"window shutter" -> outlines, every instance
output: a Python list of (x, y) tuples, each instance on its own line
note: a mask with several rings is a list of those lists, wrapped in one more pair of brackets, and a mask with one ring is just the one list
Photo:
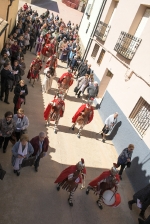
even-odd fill
[(99, 49), (99, 45), (97, 44), (95, 44), (93, 51), (91, 55), (91, 57), (95, 58), (97, 54)]

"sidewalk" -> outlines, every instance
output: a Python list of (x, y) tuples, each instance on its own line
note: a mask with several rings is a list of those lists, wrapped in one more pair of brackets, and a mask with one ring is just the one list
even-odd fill
[[(114, 147), (111, 141), (107, 141), (106, 144), (102, 143), (100, 135), (96, 134), (104, 127), (97, 111), (94, 111), (94, 118), (92, 122), (83, 129), (81, 139), (76, 138), (77, 128), (74, 132), (70, 130), (72, 117), (81, 104), (82, 99), (76, 99), (73, 92), (76, 82), (70, 88), (65, 101), (66, 107), (64, 117), (60, 119), (58, 135), (53, 132), (54, 123), (49, 127), (45, 127), (45, 123), (43, 117), (43, 110), (52, 99), (57, 88), (57, 78), (66, 71), (66, 64), (60, 62), (57, 71), (57, 76), (53, 83), (52, 88), (49, 94), (42, 94), (41, 89), (41, 83), (43, 76), (41, 71), (40, 79), (33, 88), (26, 77), (28, 70), (26, 68), (26, 75), (23, 77), (28, 85), (29, 94), (27, 97), (27, 103), (23, 108), (30, 121), (30, 125), (28, 129), (28, 133), (31, 138), (39, 134), (40, 131), (46, 131), (50, 141), (49, 151), (46, 157), (42, 159), (40, 163), (39, 172), (35, 173), (33, 167), (28, 167), (21, 170), (21, 175), (18, 177), (14, 174), (11, 165), (11, 142), (5, 155), (0, 149), (0, 162), (7, 173), (3, 181), (0, 181), (0, 224), (44, 224), (58, 224), (93, 224), (97, 223), (104, 224), (137, 224), (139, 209), (133, 205), (133, 212), (129, 210), (127, 202), (132, 199), (133, 191), (125, 172), (119, 186), (119, 191), (122, 201), (120, 206), (115, 209), (104, 205), (104, 208), (101, 212), (96, 203), (97, 197), (92, 192), (87, 196), (84, 190), (77, 189), (74, 196), (74, 206), (70, 208), (67, 201), (68, 195), (66, 191), (61, 190), (57, 192), (54, 182), (56, 178), (63, 169), (69, 165), (76, 164), (82, 158), (84, 158), (87, 170), (86, 185), (93, 179), (106, 169), (110, 169), (113, 162), (116, 162), (118, 156)], [(10, 106), (0, 101), (0, 118), (5, 112), (9, 110), (13, 111), (13, 93), (11, 93), (9, 98)], [(28, 52), (25, 56), (25, 61), (28, 69), (31, 62), (35, 56)]]

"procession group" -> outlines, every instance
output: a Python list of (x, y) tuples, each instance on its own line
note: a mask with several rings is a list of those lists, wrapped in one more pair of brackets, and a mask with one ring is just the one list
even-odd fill
[[(76, 87), (74, 89), (75, 95), (79, 98), (87, 91), (86, 99), (87, 101), (81, 105), (72, 118), (72, 130), (74, 131), (76, 125), (79, 125), (77, 136), (80, 139), (83, 128), (93, 120), (94, 114), (93, 100), (98, 94), (98, 83), (94, 79), (94, 75), (90, 64), (86, 61), (81, 61), (81, 51), (78, 33), (79, 26), (72, 24), (70, 20), (67, 24), (57, 15), (56, 16), (48, 10), (39, 17), (38, 13), (25, 3), (23, 7), (18, 12), (18, 19), (12, 35), (10, 35), (1, 53), (1, 58), (0, 62), (1, 70), (1, 101), (5, 94), (4, 102), (8, 104), (9, 92), (14, 90), (14, 114), (10, 111), (6, 112), (3, 119), (0, 120), (0, 147), (3, 147), (3, 152), (6, 153), (8, 142), (11, 141), (14, 145), (12, 149), (12, 163), (15, 174), (20, 175), (21, 167), (34, 163), (35, 172), (38, 172), (39, 163), (41, 158), (45, 156), (49, 146), (49, 142), (45, 132), (41, 132), (30, 141), (26, 133), (29, 125), (29, 120), (21, 106), (26, 100), (26, 95), (28, 95), (28, 90), (27, 86), (22, 78), (25, 73), (26, 64), (25, 66), (24, 56), (28, 50), (35, 54), (35, 58), (31, 63), (27, 75), (29, 82), (34, 87), (39, 78), (40, 73), (42, 68), (44, 68), (44, 78), (42, 82), (42, 91), (47, 94), (51, 89), (53, 80), (55, 80), (57, 75), (58, 59), (65, 64), (68, 71), (61, 75), (57, 82), (58, 87), (53, 100), (48, 104), (44, 111), (44, 118), (48, 126), (51, 121), (55, 121), (54, 132), (56, 135), (58, 131), (58, 124), (61, 117), (63, 117), (65, 109), (65, 99), (69, 89), (77, 79)], [(134, 144), (129, 144), (129, 146), (123, 150), (118, 159), (117, 163), (114, 163), (111, 169), (105, 171), (89, 183), (86, 192), (87, 196), (91, 190), (98, 195), (97, 203), (99, 208), (103, 209), (102, 203), (112, 207), (117, 207), (121, 202), (120, 194), (117, 192), (119, 181), (122, 180), (122, 173), (125, 167), (130, 167), (131, 163), (131, 159), (134, 148)], [(65, 169), (58, 177), (55, 182), (59, 191), (61, 187), (69, 193), (68, 204), (73, 207), (73, 195), (81, 182), (82, 189), (85, 188), (86, 169), (83, 157), (76, 165), (72, 165)], [(116, 112), (107, 118), (101, 133), (103, 142), (105, 144), (106, 136), (113, 128), (117, 122), (118, 113)], [(147, 188), (146, 198), (142, 199), (138, 194), (138, 199), (146, 206), (141, 207), (140, 217), (145, 221), (145, 211), (149, 205), (144, 203), (150, 193), (150, 185)], [(131, 205), (137, 201), (133, 200), (129, 202), (129, 208), (132, 209)], [(120, 172), (116, 169), (121, 166)], [(144, 223), (140, 218), (139, 223)]]

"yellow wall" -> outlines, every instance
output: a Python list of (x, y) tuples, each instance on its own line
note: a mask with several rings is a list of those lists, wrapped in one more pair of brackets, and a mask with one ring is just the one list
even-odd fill
[[(9, 25), (7, 26), (6, 35), (6, 41), (8, 36), (8, 35), (12, 30), (14, 26), (17, 14), (18, 8), (19, 0), (14, 0), (12, 3), (12, 4), (9, 9), (9, 13), (8, 20)], [(0, 17), (5, 20), (6, 20), (7, 12), (8, 4), (9, 6), (10, 2), (9, 0), (0, 0)], [(5, 32), (3, 32), (3, 33), (0, 37), (0, 50), (1, 50), (4, 44), (4, 40)]]

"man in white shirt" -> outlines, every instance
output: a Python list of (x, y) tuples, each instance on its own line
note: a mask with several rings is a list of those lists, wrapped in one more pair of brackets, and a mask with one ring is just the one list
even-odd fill
[(101, 133), (102, 137), (102, 142), (105, 143), (106, 138), (106, 134), (113, 129), (113, 128), (116, 124), (117, 122), (118, 112), (115, 112), (115, 113), (111, 115), (107, 118), (106, 118), (104, 127), (103, 128)]

